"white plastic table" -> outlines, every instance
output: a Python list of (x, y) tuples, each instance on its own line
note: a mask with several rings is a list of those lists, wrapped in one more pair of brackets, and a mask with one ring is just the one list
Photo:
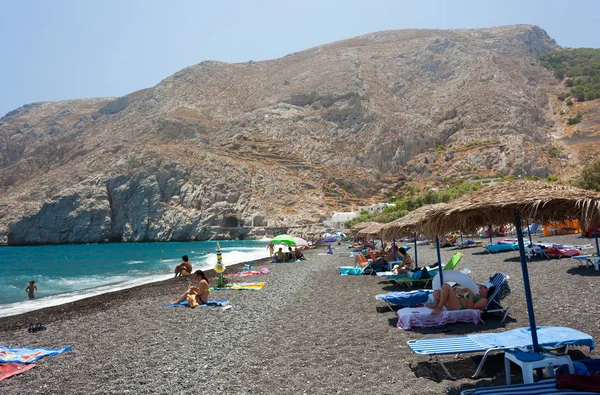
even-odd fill
[(554, 368), (563, 365), (567, 365), (570, 373), (574, 374), (574, 368), (571, 360), (568, 355), (558, 355), (547, 353), (539, 353), (516, 351), (507, 350), (504, 357), (506, 380), (507, 385), (511, 385), (511, 370), (510, 361), (521, 367), (523, 378), (525, 384), (534, 382), (533, 376), (533, 372), (535, 369), (542, 368), (546, 369), (547, 376), (551, 378), (555, 376), (554, 372)]

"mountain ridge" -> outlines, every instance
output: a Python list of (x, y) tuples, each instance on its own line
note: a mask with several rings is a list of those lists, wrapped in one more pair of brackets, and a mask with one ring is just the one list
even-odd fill
[(180, 70), (154, 86), (117, 98), (105, 98), (27, 105), (0, 118), (0, 237), (1, 244), (15, 244), (163, 240), (201, 240), (220, 237), (255, 237), (297, 226), (296, 233), (318, 232), (329, 211), (356, 207), (406, 183), (441, 184), (450, 180), (487, 175), (548, 175), (570, 158), (554, 157), (549, 152), (565, 132), (556, 113), (559, 105), (552, 95), (558, 91), (558, 81), (536, 61), (538, 55), (560, 47), (540, 28), (529, 24), (482, 29), (384, 31), (326, 44), (275, 59), (257, 62), (231, 63), (207, 61)]

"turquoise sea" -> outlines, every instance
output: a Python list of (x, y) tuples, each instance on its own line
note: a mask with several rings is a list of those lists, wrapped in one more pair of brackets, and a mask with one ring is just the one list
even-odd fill
[[(50, 306), (62, 304), (100, 294), (152, 282), (164, 280), (173, 277), (174, 267), (181, 262), (181, 255), (188, 255), (193, 265), (194, 270), (212, 268), (216, 262), (216, 241), (199, 242), (125, 243), (32, 246), (18, 247), (0, 247), (0, 317), (18, 314)], [(226, 266), (269, 256), (266, 247), (268, 241), (245, 240), (243, 241), (220, 241), (223, 257), (223, 262)], [(35, 300), (30, 301), (25, 290), (30, 280), (34, 280), (38, 288)]]

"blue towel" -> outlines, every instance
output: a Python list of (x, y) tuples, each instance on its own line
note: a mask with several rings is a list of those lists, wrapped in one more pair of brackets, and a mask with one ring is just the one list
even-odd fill
[(45, 356), (53, 356), (67, 351), (71, 349), (71, 346), (56, 349), (48, 348), (9, 348), (0, 346), (0, 363), (30, 363), (39, 359)]
[[(229, 304), (229, 300), (209, 300), (206, 304), (202, 304), (197, 307), (211, 307), (224, 306)], [(172, 304), (170, 303), (164, 305), (167, 307), (188, 307), (188, 303), (187, 300), (185, 300), (178, 304)]]
[[(537, 329), (538, 342), (540, 346), (553, 347), (558, 347), (568, 345), (583, 345), (588, 346), (591, 351), (594, 347), (594, 341), (591, 336), (579, 331), (566, 327), (539, 326)], [(532, 344), (531, 332), (529, 327), (524, 328), (519, 328), (505, 332), (484, 334), (473, 334), (467, 336), (486, 347), (484, 348), (503, 347), (526, 347)]]
[(341, 275), (362, 275), (364, 270), (363, 268), (355, 267), (340, 267), (338, 268), (339, 270)]
[(419, 289), (414, 291), (406, 292), (390, 292), (386, 294), (375, 296), (379, 300), (383, 300), (391, 304), (401, 306), (413, 306), (419, 304), (424, 303), (428, 300), (429, 296), (432, 292), (432, 290)]

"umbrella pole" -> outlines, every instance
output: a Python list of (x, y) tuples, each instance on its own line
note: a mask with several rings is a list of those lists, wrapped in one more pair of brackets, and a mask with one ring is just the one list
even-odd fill
[(414, 232), (414, 239), (415, 257), (415, 271), (418, 267), (418, 263), (417, 250), (417, 234), (418, 233)]
[(520, 257), (526, 301), (527, 305), (529, 320), (532, 339), (533, 351), (537, 352), (541, 351), (538, 343), (537, 330), (534, 314), (531, 292), (529, 278), (528, 270), (525, 251), (521, 226), (520, 212), (515, 211), (514, 214), (515, 223), (519, 247)]
[(531, 229), (529, 228), (529, 224), (527, 219), (526, 222), (527, 227), (526, 227), (529, 238), (530, 244), (530, 246), (528, 247), (533, 248), (533, 246), (531, 234)]
[(594, 231), (595, 241), (597, 253), (597, 254), (600, 258), (600, 250), (598, 238), (598, 231), (597, 233), (598, 224), (594, 224)]
[(464, 248), (464, 246), (463, 233), (461, 229), (460, 234), (461, 244), (461, 248)]
[(397, 259), (396, 250), (396, 246), (395, 237), (394, 235), (392, 243), (393, 255), (394, 261), (398, 260)]
[(493, 244), (492, 235), (492, 228), (491, 224), (488, 224), (488, 231), (490, 240), (490, 244)]
[(442, 269), (441, 256), (439, 240), (439, 238), (436, 234), (436, 247), (437, 251), (438, 267), (438, 271), (440, 278), (440, 286), (444, 285)]

